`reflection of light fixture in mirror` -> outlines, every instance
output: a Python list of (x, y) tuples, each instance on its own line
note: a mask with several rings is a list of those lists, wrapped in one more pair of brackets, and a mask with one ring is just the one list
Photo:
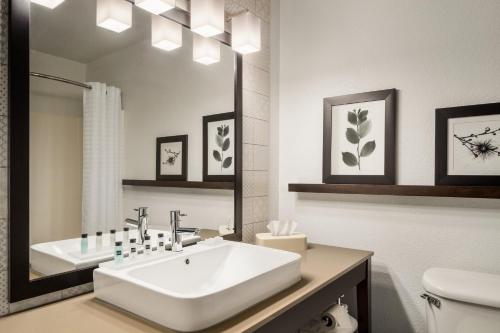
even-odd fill
[(44, 6), (48, 8), (53, 9), (58, 6), (63, 2), (66, 0), (31, 0), (31, 2)]
[(168, 51), (178, 48), (182, 46), (182, 28), (180, 24), (174, 22), (164, 18), (160, 16), (152, 15), (152, 46)]
[(157, 15), (165, 12), (174, 8), (175, 6), (175, 0), (135, 0), (135, 5), (147, 11)]
[(131, 27), (132, 25), (132, 5), (130, 2), (122, 0), (97, 0), (97, 11), (96, 18), (97, 26), (116, 32), (121, 32)]
[(206, 38), (196, 34), (193, 34), (193, 60), (202, 64), (209, 65), (220, 61), (220, 46), (219, 42), (215, 40), (210, 38)]
[(232, 47), (234, 51), (243, 54), (247, 54), (260, 51), (261, 47), (261, 28), (260, 19), (248, 11), (232, 18)]
[(196, 33), (206, 37), (210, 37), (224, 32), (224, 0), (191, 0), (191, 30)]

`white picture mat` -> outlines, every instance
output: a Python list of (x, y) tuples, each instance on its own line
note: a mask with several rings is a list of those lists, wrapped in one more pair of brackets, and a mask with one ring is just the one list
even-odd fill
[[(493, 156), (485, 160), (481, 157), (475, 158), (469, 150), (458, 140), (454, 137), (454, 133), (461, 137), (473, 134), (483, 133), (487, 126), (492, 130), (500, 128), (500, 115), (491, 115), (489, 116), (466, 117), (458, 118), (452, 118), (448, 119), (448, 157), (448, 175), (500, 175), (500, 157)], [(481, 136), (472, 140), (487, 140), (492, 139), (492, 143), (496, 146), (500, 146), (500, 132), (495, 136), (491, 135)]]
[[(234, 155), (235, 140), (234, 131), (234, 119), (230, 119), (228, 120), (224, 120), (218, 121), (208, 122), (207, 127), (207, 136), (208, 145), (207, 143), (208, 152), (207, 175), (234, 175), (234, 166), (235, 162)], [(229, 135), (223, 139), (230, 138), (230, 146), (227, 151), (221, 152), (221, 148), (216, 144), (217, 127), (223, 125), (229, 126)], [(222, 162), (223, 160), (229, 157), (232, 157), (232, 162), (229, 168), (221, 168), (221, 162), (215, 160), (213, 156), (213, 151), (216, 150), (223, 154)]]
[[(169, 142), (165, 143), (160, 143), (160, 175), (182, 175), (182, 161), (183, 155), (182, 146), (182, 142)], [(166, 163), (167, 160), (171, 155), (166, 152), (169, 150), (176, 152), (180, 152), (175, 161), (173, 165)]]
[[(332, 125), (331, 160), (331, 175), (384, 175), (385, 157), (385, 100), (366, 102), (332, 106)], [(363, 110), (368, 110), (368, 120), (371, 120), (372, 124), (371, 130), (366, 137), (361, 139), (360, 148), (367, 142), (375, 140), (376, 146), (375, 150), (371, 155), (361, 158), (361, 170), (356, 167), (347, 166), (342, 159), (342, 152), (350, 152), (357, 156), (357, 146), (347, 141), (346, 134), (347, 127), (356, 127), (348, 122), (348, 112), (360, 108)]]

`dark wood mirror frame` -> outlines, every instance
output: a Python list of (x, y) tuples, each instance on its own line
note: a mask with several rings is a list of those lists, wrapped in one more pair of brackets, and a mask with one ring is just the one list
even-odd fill
[[(30, 45), (29, 41), (30, 17), (30, 0), (9, 0), (9, 61), (8, 65), (9, 109), (9, 212), (10, 228), (9, 247), (10, 253), (9, 260), (9, 302), (15, 302), (87, 283), (93, 280), (93, 268), (78, 270), (33, 280), (29, 279), (29, 91), (30, 87), (29, 82), (29, 59)], [(235, 53), (234, 96), (236, 151), (235, 152), (234, 209), (235, 233), (226, 237), (226, 239), (241, 241), (242, 237), (242, 108), (242, 56)], [(173, 10), (167, 15), (184, 26), (189, 28), (189, 13), (179, 10)], [(222, 43), (230, 45), (230, 34), (224, 33), (215, 37)]]

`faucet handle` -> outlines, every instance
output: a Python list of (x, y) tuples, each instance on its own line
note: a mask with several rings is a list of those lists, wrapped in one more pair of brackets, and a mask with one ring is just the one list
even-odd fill
[(139, 216), (143, 216), (147, 215), (147, 213), (148, 207), (139, 207), (133, 210), (136, 211), (137, 211)]
[(179, 213), (180, 218), (181, 217), (184, 217), (189, 216), (187, 214), (183, 213)]

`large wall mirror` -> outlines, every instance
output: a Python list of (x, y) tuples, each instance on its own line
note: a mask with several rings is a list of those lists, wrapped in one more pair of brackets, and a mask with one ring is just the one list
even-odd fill
[[(11, 0), (10, 51), (11, 174), (10, 179), (11, 257), (10, 302), (16, 301), (92, 281), (92, 269), (101, 262), (112, 260), (114, 241), (135, 239), (140, 244), (144, 231), (136, 228), (137, 221), (147, 216), (147, 232), (154, 247), (159, 234), (163, 233), (168, 241), (170, 225), (170, 211), (179, 210), (187, 215), (181, 222), (182, 235), (186, 245), (203, 238), (221, 235), (228, 239), (241, 240), (241, 153), (242, 149), (241, 82), (241, 57), (231, 50), (228, 32), (213, 39), (220, 53), (219, 60), (207, 65), (208, 60), (193, 61), (193, 57), (198, 37), (189, 30), (189, 14), (181, 9), (175, 9), (166, 17), (154, 16), (132, 5), (132, 27), (118, 33), (96, 25), (96, 0), (67, 0), (53, 10), (26, 0)], [(162, 29), (162, 23), (152, 23), (158, 19), (181, 24), (183, 46), (167, 52), (154, 43), (155, 29)]]

